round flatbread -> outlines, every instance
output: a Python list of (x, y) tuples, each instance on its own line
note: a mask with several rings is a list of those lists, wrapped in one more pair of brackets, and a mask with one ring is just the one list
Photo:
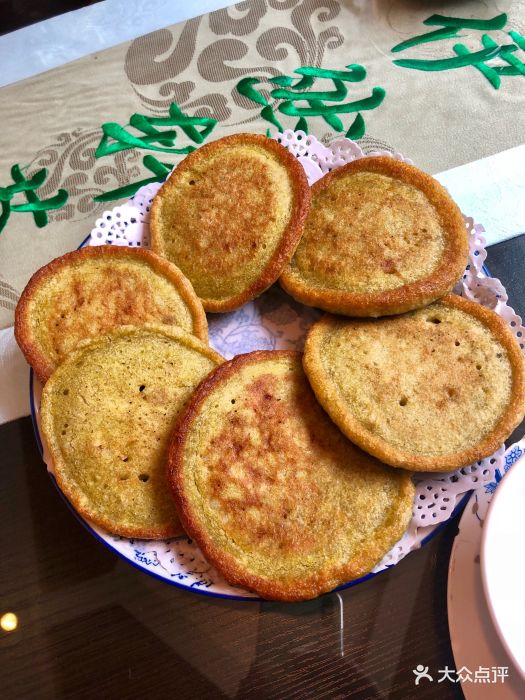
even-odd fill
[(292, 601), (311, 598), (369, 572), (403, 534), (411, 517), (414, 489), (409, 473), (391, 469), (362, 452), (347, 440), (319, 406), (303, 372), (300, 353), (281, 351), (261, 351), (239, 356), (217, 369), (199, 386), (178, 423), (169, 448), (168, 475), (183, 527), (195, 539), (206, 557), (231, 584), (247, 587), (265, 598)]
[(203, 308), (190, 283), (176, 266), (148, 250), (109, 246), (84, 247), (55, 259), (35, 273), (22, 293), (15, 312), (15, 337), (28, 362), (33, 368), (41, 382), (45, 383), (61, 360), (82, 341), (102, 335), (121, 325), (142, 325), (146, 323), (158, 323), (176, 326), (207, 342), (207, 321)]
[(300, 302), (338, 314), (375, 317), (400, 313), (427, 305), (449, 292), (465, 270), (468, 254), (467, 232), (459, 209), (439, 183), (419, 169), (389, 157), (371, 157), (357, 160), (333, 170), (312, 186), (312, 200), (303, 235), (294, 257), (281, 276), (281, 283), (285, 290)]
[(522, 419), (525, 411), (525, 376), (524, 359), (518, 344), (503, 320), (489, 309), (455, 295), (449, 295), (430, 306), (401, 316), (371, 320), (345, 319), (327, 316), (313, 326), (307, 338), (304, 357), (304, 367), (317, 398), (345, 435), (363, 449), (390, 465), (421, 471), (444, 471), (458, 468), (490, 455), (500, 446)]
[(165, 459), (169, 436), (179, 413), (200, 381), (223, 360), (220, 356), (196, 338), (175, 328), (151, 325), (139, 328), (123, 327), (70, 353), (53, 374), (44, 387), (41, 406), (42, 431), (59, 487), (82, 516), (115, 534), (144, 539), (160, 539), (179, 535), (183, 532), (166, 482)]
[(159, 191), (153, 202), (150, 220), (152, 249), (178, 265), (191, 281), (206, 310), (212, 312), (229, 311), (256, 297), (276, 281), (291, 258), (299, 241), (310, 200), (310, 191), (304, 170), (295, 157), (274, 140), (256, 134), (239, 134), (221, 139), (201, 147), (183, 160)]

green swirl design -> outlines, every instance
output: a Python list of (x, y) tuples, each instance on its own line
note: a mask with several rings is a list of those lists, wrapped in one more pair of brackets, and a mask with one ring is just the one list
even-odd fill
[[(279, 112), (288, 116), (300, 117), (294, 128), (308, 133), (308, 117), (322, 117), (326, 123), (336, 131), (341, 132), (346, 130), (338, 114), (358, 113), (345, 135), (350, 138), (361, 138), (365, 132), (365, 123), (360, 111), (374, 109), (381, 104), (386, 94), (382, 87), (374, 87), (371, 96), (341, 104), (348, 97), (348, 89), (346, 83), (360, 82), (366, 78), (366, 69), (358, 64), (348, 64), (345, 70), (326, 69), (310, 66), (303, 66), (293, 71), (300, 78), (284, 75), (268, 78), (266, 82), (278, 86), (270, 90), (270, 96), (277, 101), (283, 101), (276, 106)], [(274, 108), (265, 96), (257, 90), (256, 86), (262, 83), (262, 79), (251, 76), (240, 79), (236, 88), (241, 95), (263, 106), (260, 116), (282, 132), (284, 128), (275, 113)], [(310, 90), (316, 79), (332, 80), (333, 90)], [(296, 102), (307, 102), (307, 107), (297, 106)]]
[[(43, 168), (38, 171), (29, 179), (25, 177), (19, 165), (15, 164), (11, 169), (11, 177), (15, 184), (0, 188), (0, 202), (1, 206), (0, 223), (0, 232), (3, 230), (12, 212), (32, 212), (36, 226), (42, 228), (48, 224), (47, 211), (58, 209), (64, 206), (69, 196), (67, 190), (59, 189), (57, 194), (53, 197), (43, 200), (39, 198), (35, 191), (43, 185), (47, 177), (47, 169)], [(11, 204), (11, 199), (18, 193), (24, 193), (27, 200), (27, 204)]]

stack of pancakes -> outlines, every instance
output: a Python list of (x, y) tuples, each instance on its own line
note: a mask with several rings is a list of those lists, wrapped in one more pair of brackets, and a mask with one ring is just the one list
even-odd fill
[[(525, 373), (522, 352), (505, 323), (492, 311), (449, 293), (464, 271), (468, 253), (467, 233), (459, 209), (435, 180), (413, 167), (388, 158), (365, 158), (333, 171), (309, 189), (303, 169), (285, 148), (265, 137), (241, 134), (206, 145), (186, 158), (160, 190), (152, 205), (151, 224), (152, 251), (104, 247), (80, 250), (55, 260), (34, 275), (17, 306), (15, 330), (18, 343), (44, 386), (41, 409), (42, 429), (60, 488), (82, 516), (118, 535), (142, 538), (166, 538), (187, 532), (230, 583), (245, 586), (270, 599), (299, 600), (313, 597), (370, 571), (405, 532), (412, 514), (414, 490), (410, 471), (452, 470), (491, 454), (510, 433), (525, 413)], [(226, 362), (207, 345), (206, 311), (229, 312), (259, 295), (277, 280), (296, 300), (331, 312), (309, 331), (304, 354), (283, 351), (250, 353)]]

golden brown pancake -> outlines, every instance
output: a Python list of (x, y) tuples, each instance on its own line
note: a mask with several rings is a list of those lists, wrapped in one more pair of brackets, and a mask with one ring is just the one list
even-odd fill
[(392, 466), (421, 471), (443, 471), (456, 469), (492, 454), (522, 420), (525, 410), (525, 382), (524, 359), (518, 344), (503, 320), (489, 309), (455, 295), (448, 296), (428, 307), (400, 316), (371, 320), (345, 319), (327, 316), (314, 325), (308, 335), (305, 348), (304, 367), (317, 398), (344, 434), (363, 449)]
[(346, 439), (319, 406), (302, 370), (300, 353), (261, 351), (239, 356), (217, 369), (199, 386), (178, 423), (169, 447), (168, 476), (183, 526), (201, 548), (205, 556), (231, 584), (247, 587), (265, 598), (291, 601), (311, 598), (370, 571), (402, 535), (411, 517), (414, 488), (409, 473), (391, 469), (359, 450)]
[(310, 191), (304, 170), (293, 155), (275, 141), (260, 135), (240, 134), (220, 139), (202, 147), (185, 158), (160, 190), (153, 202), (150, 221), (152, 249), (177, 264), (191, 281), (206, 310), (213, 312), (229, 311), (256, 297), (276, 281), (293, 254), (300, 238), (310, 199)]
[(51, 457), (58, 485), (78, 512), (87, 519), (115, 534), (146, 539), (158, 539), (181, 535), (182, 531), (166, 481), (165, 458), (169, 436), (179, 413), (200, 381), (222, 361), (221, 357), (198, 339), (174, 327), (149, 325), (141, 328), (123, 327), (70, 353), (48, 380), (43, 391), (41, 407), (42, 432)]
[(300, 302), (335, 313), (352, 316), (377, 316), (397, 314), (427, 305), (449, 292), (465, 270), (468, 253), (467, 233), (460, 211), (442, 186), (433, 178), (414, 167), (388, 157), (371, 157), (357, 160), (334, 170), (313, 185), (311, 205), (301, 241), (291, 262), (284, 270), (280, 281), (285, 290)]
[(35, 273), (22, 293), (15, 312), (15, 337), (28, 362), (32, 366), (41, 382), (45, 383), (59, 362), (83, 340), (100, 336), (121, 325), (141, 325), (147, 323), (160, 323), (179, 327), (207, 342), (207, 322), (203, 308), (190, 283), (176, 266), (148, 250), (127, 248), (116, 246), (84, 247), (55, 259)]

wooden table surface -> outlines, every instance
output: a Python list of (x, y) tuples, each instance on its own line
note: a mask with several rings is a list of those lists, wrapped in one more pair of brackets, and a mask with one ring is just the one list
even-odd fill
[[(0, 427), (3, 481), (1, 510), (3, 539), (1, 591), (3, 611), (14, 611), (20, 623), (16, 631), (2, 638), (4, 675), (3, 698), (327, 698), (435, 698), (433, 686), (415, 688), (413, 670), (420, 662), (433, 668), (454, 667), (448, 633), (446, 597), (448, 562), (457, 523), (451, 522), (431, 543), (402, 561), (398, 566), (356, 587), (303, 604), (286, 604), (230, 601), (209, 598), (172, 587), (132, 567), (98, 543), (73, 516), (48, 477), (35, 443), (30, 417)], [(441, 683), (440, 698), (461, 698), (461, 692), (452, 684)]]
[[(448, 564), (458, 519), (452, 520), (430, 543), (407, 557), (395, 567), (358, 586), (301, 605), (220, 600), (180, 590), (139, 571), (102, 546), (76, 520), (48, 477), (34, 439), (30, 417), (0, 426), (2, 556), (0, 570), (3, 612), (15, 612), (19, 625), (13, 633), (1, 632), (3, 698), (131, 698), (396, 698), (462, 698), (460, 686), (447, 682), (415, 685), (413, 669), (420, 664), (435, 670), (455, 667), (449, 637), (446, 605)], [(525, 258), (525, 236), (497, 246), (489, 253), (488, 264), (508, 284), (513, 304), (523, 314), (523, 276), (514, 274)]]

